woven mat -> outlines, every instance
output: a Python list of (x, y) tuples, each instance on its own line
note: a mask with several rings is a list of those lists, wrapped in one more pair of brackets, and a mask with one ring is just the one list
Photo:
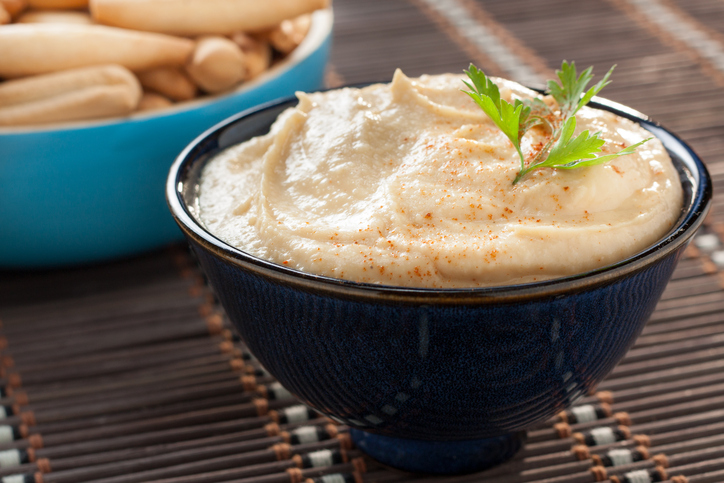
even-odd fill
[[(344, 427), (335, 426), (297, 403), (259, 365), (234, 336), (224, 316), (184, 247), (177, 247), (125, 261), (63, 271), (0, 274), (0, 417), (0, 482), (42, 482), (50, 483), (213, 482), (297, 483), (309, 479), (327, 483), (347, 481), (392, 482), (401, 480), (578, 483), (601, 481), (637, 483), (660, 481), (703, 483), (724, 482), (724, 209), (724, 198), (716, 195), (711, 216), (679, 265), (653, 317), (632, 350), (598, 389), (573, 408), (530, 431), (524, 449), (511, 461), (481, 474), (451, 478), (420, 478), (380, 466), (353, 448)], [(563, 58), (594, 66), (598, 74), (617, 64), (613, 82), (604, 95), (648, 114), (686, 139), (710, 166), (717, 193), (724, 181), (724, 115), (724, 0), (484, 0), (335, 0), (336, 25), (333, 56), (327, 79), (329, 86), (389, 79), (397, 66), (410, 75), (460, 71), (472, 61), (488, 72), (539, 87)]]

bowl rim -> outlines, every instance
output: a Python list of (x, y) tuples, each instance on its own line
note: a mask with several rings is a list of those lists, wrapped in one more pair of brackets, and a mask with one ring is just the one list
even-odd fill
[(670, 131), (640, 112), (611, 100), (595, 97), (588, 106), (611, 112), (641, 125), (664, 143), (663, 137), (668, 138), (667, 151), (673, 144), (686, 169), (690, 168), (684, 159), (688, 158), (696, 171), (689, 176), (692, 189), (691, 201), (672, 229), (650, 246), (621, 261), (582, 273), (535, 282), (487, 287), (447, 288), (407, 287), (357, 282), (304, 272), (253, 256), (224, 242), (206, 230), (190, 211), (184, 200), (186, 175), (190, 167), (198, 162), (206, 163), (210, 159), (200, 147), (216, 139), (227, 129), (253, 115), (296, 103), (296, 98), (290, 97), (247, 109), (217, 124), (201, 134), (180, 153), (170, 168), (166, 186), (167, 203), (174, 219), (188, 238), (222, 260), (275, 282), (307, 291), (359, 301), (424, 305), (496, 304), (515, 303), (546, 297), (556, 298), (571, 293), (594, 289), (632, 275), (665, 258), (687, 244), (702, 224), (711, 206), (712, 182), (708, 170), (697, 154), (682, 140)]
[(255, 78), (241, 84), (232, 90), (217, 94), (201, 96), (189, 101), (177, 103), (167, 108), (156, 110), (135, 112), (125, 116), (34, 125), (12, 126), (0, 126), (0, 135), (29, 134), (48, 132), (60, 132), (71, 130), (89, 129), (164, 118), (199, 109), (216, 102), (223, 102), (231, 97), (248, 93), (268, 82), (283, 75), (299, 64), (322, 46), (326, 39), (331, 35), (333, 24), (333, 12), (331, 7), (312, 12), (312, 22), (308, 33), (300, 45), (296, 48), (285, 58)]

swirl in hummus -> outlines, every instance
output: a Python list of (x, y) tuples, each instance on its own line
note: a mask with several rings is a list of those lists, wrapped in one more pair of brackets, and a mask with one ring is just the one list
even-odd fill
[[(580, 273), (625, 259), (654, 243), (674, 226), (683, 205), (680, 179), (660, 141), (653, 139), (631, 154), (602, 165), (572, 170), (539, 169), (513, 187), (512, 183), (521, 164), (510, 141), (461, 89), (463, 77), (451, 74), (410, 79), (398, 70), (391, 84), (380, 84), (358, 89), (348, 88), (313, 94), (298, 93), (299, 104), (281, 114), (269, 133), (228, 149), (214, 158), (204, 169), (200, 186), (199, 216), (207, 229), (229, 244), (255, 256), (310, 273), (362, 282), (415, 287), (478, 287), (531, 282)], [(577, 114), (577, 131), (599, 132), (606, 141), (602, 154), (616, 152), (651, 135), (636, 124), (604, 111), (584, 107)], [(531, 97), (537, 94), (511, 81), (497, 80), (504, 100)], [(546, 141), (546, 131), (535, 127), (522, 140), (523, 153), (531, 153)]]

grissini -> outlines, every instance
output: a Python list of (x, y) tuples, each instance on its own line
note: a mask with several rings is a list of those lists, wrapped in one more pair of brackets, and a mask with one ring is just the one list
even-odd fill
[(175, 101), (183, 101), (193, 99), (197, 94), (197, 87), (184, 72), (177, 68), (171, 67), (160, 67), (146, 71), (138, 72), (137, 76), (142, 86), (147, 89), (151, 90)]
[(37, 9), (79, 9), (88, 7), (88, 0), (28, 0), (30, 7)]
[(36, 23), (38, 24), (16, 24), (5, 26), (0, 30), (0, 77), (9, 78), (40, 74), (84, 66), (113, 63), (122, 65), (133, 71), (139, 71), (161, 66), (173, 65), (180, 66), (184, 64), (194, 48), (194, 41), (155, 33), (130, 31), (107, 26), (66, 24)]
[(140, 85), (135, 76), (124, 67), (112, 64), (80, 68), (8, 81), (0, 84), (0, 107), (4, 107), (36, 101), (92, 86), (124, 84), (134, 87), (140, 97)]
[(144, 92), (143, 96), (142, 96), (137, 108), (138, 111), (145, 111), (163, 109), (168, 107), (172, 105), (172, 101), (165, 97), (161, 95), (154, 93), (148, 92)]
[(278, 51), (284, 54), (288, 53), (295, 49), (303, 40), (306, 36), (311, 25), (311, 15), (303, 15), (296, 18), (283, 21), (281, 24), (267, 33), (266, 37), (273, 47)]
[(227, 35), (237, 31), (257, 31), (271, 28), (283, 21), (328, 6), (330, 0), (90, 0), (90, 7), (93, 18), (99, 23), (138, 30), (193, 36), (214, 34), (219, 35)]
[(12, 19), (10, 13), (6, 10), (2, 4), (0, 4), (0, 25), (4, 25), (10, 23)]
[(17, 16), (21, 12), (27, 7), (27, 0), (0, 0), (0, 5), (13, 17)]
[(77, 69), (8, 81), (0, 85), (0, 126), (39, 124), (125, 115), (135, 110), (141, 98), (142, 91), (139, 83), (133, 74), (124, 67), (116, 65), (104, 65)]
[(16, 21), (16, 23), (59, 23), (82, 24), (88, 25), (93, 23), (92, 19), (88, 13), (77, 11), (38, 10), (33, 10), (23, 13)]
[(246, 71), (245, 80), (251, 79), (259, 75), (270, 67), (272, 56), (272, 52), (269, 43), (263, 40), (257, 39), (243, 32), (237, 32), (231, 36), (232, 41), (236, 43), (244, 54), (246, 65)]
[(209, 93), (217, 93), (228, 89), (244, 79), (246, 75), (246, 63), (243, 53), (236, 43), (224, 37), (209, 36), (199, 38), (191, 59), (186, 68), (190, 77), (200, 88)]

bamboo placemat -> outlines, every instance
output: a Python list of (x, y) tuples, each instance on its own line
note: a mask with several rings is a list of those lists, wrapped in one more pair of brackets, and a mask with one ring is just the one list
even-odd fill
[[(702, 483), (724, 482), (724, 211), (722, 198), (715, 193), (714, 210), (677, 269), (673, 279), (637, 344), (594, 394), (585, 396), (576, 407), (529, 431), (525, 447), (512, 461), (481, 474), (450, 478), (423, 478), (384, 468), (355, 450), (344, 429), (298, 405), (262, 368), (235, 337), (185, 247), (179, 246), (129, 260), (61, 271), (0, 273), (0, 482), (190, 483), (197, 482), (296, 483), (309, 479), (321, 482), (391, 482), (404, 480), (575, 483), (602, 481), (641, 483), (660, 481)], [(648, 114), (686, 139), (710, 166), (717, 193), (724, 182), (724, 115), (724, 0), (585, 0), (581, 1), (493, 0), (335, 0), (335, 38), (329, 85), (390, 79), (397, 66), (410, 75), (460, 71), (472, 61), (489, 73), (540, 86), (563, 58), (594, 67), (600, 75), (613, 64), (619, 64), (605, 95)]]

